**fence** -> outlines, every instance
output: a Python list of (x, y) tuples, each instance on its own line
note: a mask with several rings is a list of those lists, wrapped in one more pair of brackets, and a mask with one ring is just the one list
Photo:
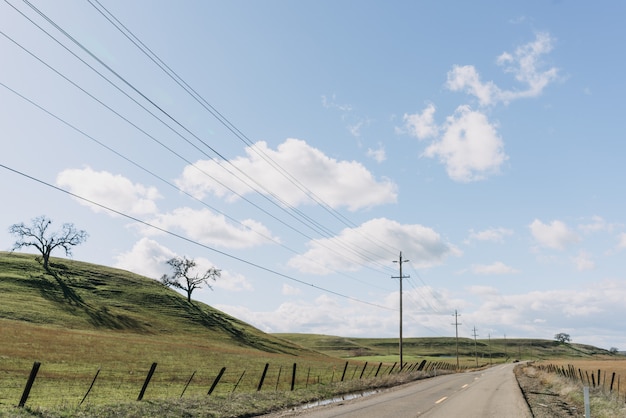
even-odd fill
[(99, 404), (148, 399), (165, 399), (222, 395), (236, 392), (271, 391), (292, 391), (315, 385), (331, 384), (359, 379), (375, 379), (395, 374), (421, 372), (432, 375), (441, 370), (455, 370), (455, 366), (446, 362), (429, 362), (423, 360), (416, 363), (405, 363), (401, 369), (398, 364), (370, 363), (346, 363), (341, 367), (325, 368), (294, 364), (270, 366), (267, 362), (262, 369), (232, 368), (223, 367), (213, 370), (200, 369), (184, 371), (161, 367), (156, 362), (142, 370), (117, 370), (105, 369), (73, 371), (46, 370), (46, 365), (35, 361), (30, 372), (24, 371), (25, 381), (14, 377), (6, 380), (0, 375), (0, 404), (41, 406)]
[[(619, 402), (622, 398), (626, 404), (626, 388), (621, 387), (621, 376), (616, 372), (608, 372), (598, 369), (593, 371), (583, 370), (572, 365), (562, 366), (549, 364), (545, 365), (536, 365), (537, 368), (546, 372), (554, 373), (595, 390), (615, 398)], [(624, 388), (624, 393), (620, 392)]]

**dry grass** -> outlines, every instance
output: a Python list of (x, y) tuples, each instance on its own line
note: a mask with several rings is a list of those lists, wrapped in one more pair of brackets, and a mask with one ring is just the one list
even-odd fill
[[(569, 401), (579, 406), (580, 411), (584, 411), (584, 405), (583, 386), (590, 386), (590, 402), (591, 416), (601, 418), (607, 418), (626, 417), (626, 359), (604, 358), (606, 359), (582, 360), (558, 360), (536, 363), (540, 366), (550, 364), (567, 368), (569, 364), (573, 366), (578, 377), (581, 371), (585, 381), (581, 382), (579, 378), (573, 380), (555, 373), (539, 372), (543, 384)], [(587, 384), (587, 375), (591, 379), (592, 373), (595, 377), (596, 387)], [(614, 372), (616, 374), (612, 391), (610, 385)], [(600, 385), (597, 381), (598, 370), (600, 370)]]

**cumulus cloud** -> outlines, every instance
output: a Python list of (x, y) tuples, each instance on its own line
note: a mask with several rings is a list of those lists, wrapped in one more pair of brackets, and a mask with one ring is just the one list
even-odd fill
[[(296, 139), (288, 139), (275, 150), (270, 149), (265, 142), (258, 142), (252, 147), (246, 148), (246, 156), (233, 159), (227, 163), (213, 160), (198, 161), (195, 165), (186, 167), (177, 182), (182, 189), (200, 198), (209, 193), (232, 199), (236, 198), (235, 194), (244, 195), (258, 190), (260, 193), (280, 196), (285, 204), (293, 206), (313, 203), (312, 199), (289, 179), (274, 168), (267, 160), (268, 158), (296, 179), (301, 184), (333, 208), (346, 207), (352, 211), (362, 208), (395, 202), (397, 197), (397, 186), (388, 179), (378, 180), (361, 164), (355, 161), (340, 161), (326, 156), (319, 150), (310, 146), (304, 141)], [(255, 180), (261, 187), (253, 184), (250, 178)], [(241, 172), (247, 173), (249, 178), (245, 179)], [(240, 170), (236, 172), (233, 166)]]
[(501, 228), (490, 228), (482, 231), (478, 231), (470, 230), (469, 240), (485, 241), (498, 242), (504, 242), (504, 238), (513, 234), (512, 230), (499, 227)]
[(404, 114), (405, 130), (411, 135), (421, 140), (431, 137), (436, 137), (439, 132), (439, 127), (435, 121), (434, 116), (436, 109), (433, 104), (429, 104), (421, 113), (411, 114)]
[(491, 264), (485, 265), (480, 264), (472, 265), (471, 270), (474, 274), (485, 275), (498, 275), (519, 273), (519, 271), (501, 262), (498, 261)]
[[(300, 271), (315, 274), (327, 274), (333, 271), (355, 271), (368, 264), (375, 262), (389, 263), (389, 256), (387, 251), (382, 251), (379, 243), (384, 242), (386, 247), (402, 248), (417, 267), (428, 267), (439, 264), (449, 255), (459, 255), (460, 251), (450, 244), (445, 242), (437, 232), (430, 228), (415, 224), (406, 225), (384, 218), (377, 218), (369, 221), (356, 228), (345, 228), (337, 237), (313, 240), (308, 243), (309, 250), (289, 260), (288, 265)], [(357, 255), (347, 249), (356, 250)]]
[(543, 70), (541, 57), (553, 50), (554, 40), (547, 32), (537, 33), (535, 40), (519, 47), (512, 53), (506, 52), (497, 57), (497, 64), (503, 67), (505, 72), (513, 74), (516, 80), (523, 85), (523, 89), (507, 90), (502, 89), (491, 81), (483, 82), (475, 67), (471, 65), (457, 65), (448, 73), (446, 87), (453, 91), (462, 91), (477, 98), (481, 106), (486, 106), (496, 104), (500, 102), (507, 103), (514, 100), (539, 96), (547, 86), (558, 78), (558, 69), (553, 67)]
[(425, 157), (438, 158), (445, 167), (450, 178), (459, 182), (467, 182), (485, 179), (487, 175), (499, 172), (501, 166), (508, 158), (504, 151), (504, 144), (497, 132), (496, 126), (489, 122), (486, 115), (478, 111), (471, 110), (468, 106), (460, 106), (453, 115), (448, 117), (442, 128), (443, 133), (439, 139), (429, 145), (423, 153)]
[(601, 217), (596, 215), (592, 217), (590, 222), (578, 225), (578, 229), (586, 233), (591, 233), (603, 231), (612, 232), (617, 225), (609, 223)]
[[(185, 236), (207, 245), (214, 245), (229, 248), (247, 248), (279, 240), (273, 237), (270, 230), (259, 222), (249, 219), (241, 221), (239, 225), (235, 225), (227, 221), (223, 215), (214, 213), (205, 208), (198, 210), (186, 207), (180, 207), (168, 213), (157, 214), (150, 222), (154, 226), (170, 231), (182, 230)], [(144, 234), (158, 233), (154, 229), (145, 228)]]
[[(170, 259), (181, 256), (154, 240), (147, 238), (142, 238), (128, 251), (117, 255), (114, 267), (130, 271), (157, 280), (165, 274), (171, 274), (171, 267), (165, 263)], [(249, 281), (242, 275), (231, 273), (222, 269), (220, 278), (210, 284), (213, 288), (231, 291), (251, 291), (253, 288)], [(205, 258), (187, 257), (195, 259), (197, 271), (205, 271), (210, 268), (216, 267), (212, 262)], [(194, 298), (199, 297), (203, 290), (194, 291)], [(205, 291), (211, 289), (203, 288)]]
[(142, 238), (127, 252), (121, 253), (115, 257), (116, 261), (114, 267), (130, 271), (154, 279), (158, 279), (164, 274), (168, 272), (166, 268), (166, 261), (176, 256), (175, 252), (161, 245), (157, 241), (147, 238)]
[[(156, 200), (162, 198), (156, 188), (134, 183), (122, 175), (116, 175), (106, 171), (96, 171), (87, 166), (83, 169), (65, 169), (57, 175), (56, 184), (77, 195), (122, 213), (133, 215), (144, 215), (156, 213), (157, 209)], [(112, 212), (108, 211), (99, 206), (91, 204), (79, 198), (79, 203), (88, 206), (95, 212), (104, 212), (113, 216), (117, 216)]]
[(580, 237), (574, 232), (564, 223), (558, 220), (554, 220), (549, 224), (545, 224), (536, 218), (529, 226), (532, 236), (539, 245), (546, 248), (562, 250), (568, 245), (579, 241)]

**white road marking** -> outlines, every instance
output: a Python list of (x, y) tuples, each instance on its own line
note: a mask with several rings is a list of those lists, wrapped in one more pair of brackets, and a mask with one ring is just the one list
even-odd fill
[(447, 396), (444, 397), (435, 402), (435, 404), (438, 404), (446, 400), (447, 398)]

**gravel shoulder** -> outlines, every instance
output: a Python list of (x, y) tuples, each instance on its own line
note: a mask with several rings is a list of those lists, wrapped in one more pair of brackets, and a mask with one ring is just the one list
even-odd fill
[(534, 418), (564, 418), (578, 416), (584, 412), (584, 406), (576, 405), (569, 403), (542, 381), (540, 372), (530, 364), (519, 364), (514, 370), (518, 383), (527, 402), (530, 408)]

